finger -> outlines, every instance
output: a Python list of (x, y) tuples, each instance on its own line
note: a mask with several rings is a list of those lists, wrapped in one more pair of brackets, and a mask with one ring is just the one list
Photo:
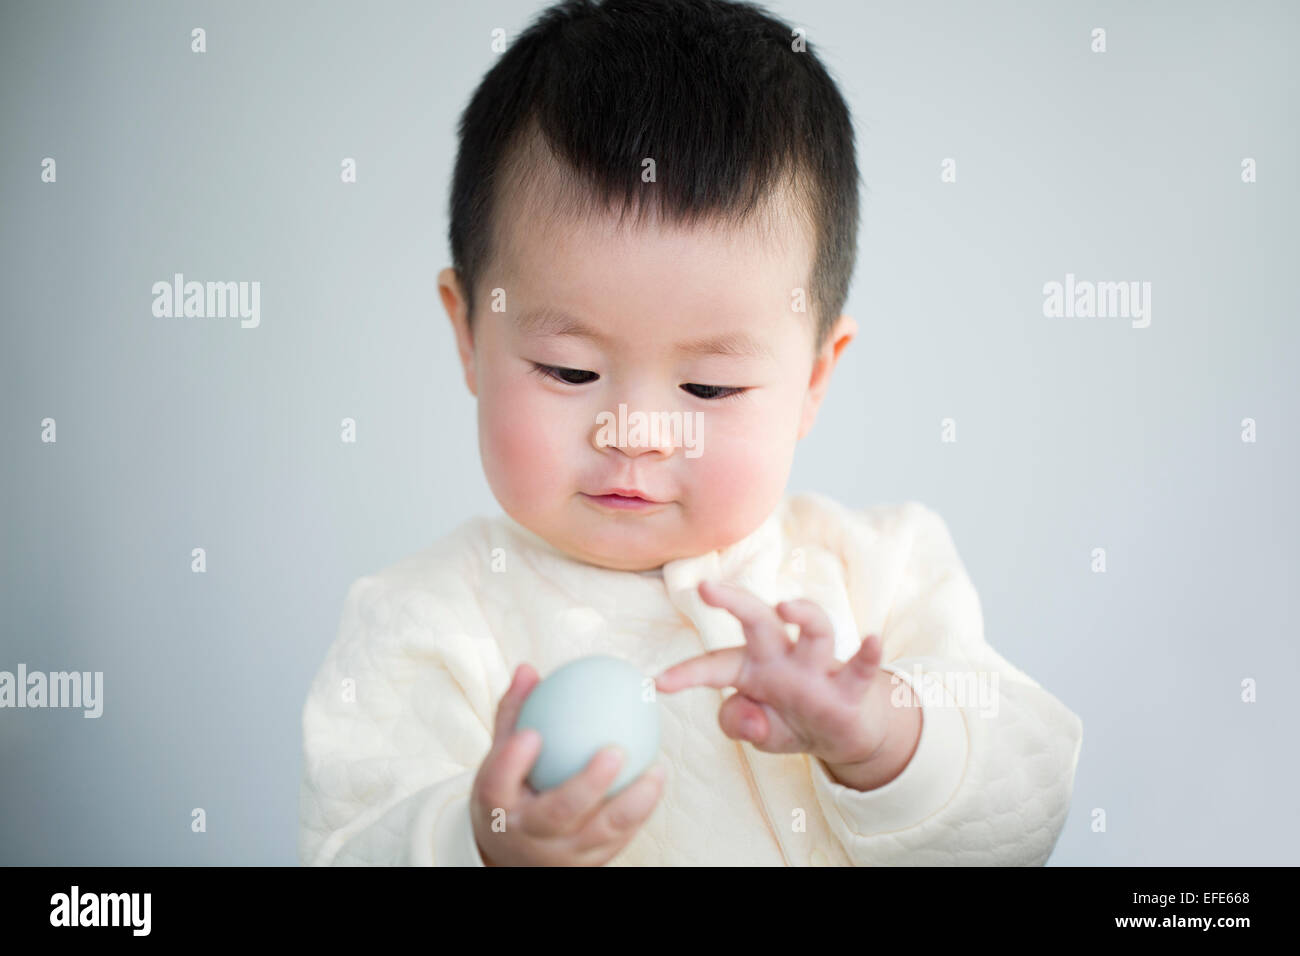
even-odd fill
[(757, 745), (765, 739), (769, 732), (770, 726), (766, 712), (760, 703), (739, 692), (730, 696), (719, 709), (719, 724), (725, 735), (733, 739), (749, 741)]
[(475, 799), (490, 808), (502, 808), (508, 811), (518, 803), (524, 795), (526, 777), (541, 750), (541, 735), (534, 729), (525, 729), (506, 738), (499, 748), (495, 748), (486, 758), (478, 776)]
[(656, 677), (656, 687), (660, 692), (670, 693), (695, 686), (705, 686), (719, 688), (733, 686), (738, 679), (747, 651), (746, 647), (732, 647), (712, 651), (671, 666)]
[(845, 664), (836, 676), (841, 681), (853, 692), (861, 691), (875, 677), (881, 658), (881, 642), (877, 635), (870, 635), (864, 638), (858, 651)]
[(581, 772), (558, 786), (550, 789), (537, 796), (528, 812), (528, 832), (540, 836), (553, 836), (571, 833), (581, 828), (598, 808), (621, 768), (624, 758), (614, 747), (605, 747), (596, 753)]
[(708, 604), (728, 610), (741, 622), (752, 657), (756, 662), (770, 659), (788, 650), (790, 646), (790, 639), (780, 619), (771, 607), (747, 590), (736, 586), (718, 582), (704, 581), (698, 587), (701, 598)]
[(494, 743), (499, 746), (514, 730), (518, 715), (524, 701), (539, 680), (536, 670), (526, 663), (521, 663), (516, 668), (511, 682), (498, 705), (494, 726)]
[(584, 828), (577, 845), (578, 850), (588, 849), (624, 839), (637, 830), (653, 812), (664, 790), (666, 773), (663, 765), (658, 765), (646, 771), (617, 795), (609, 799)]
[(796, 662), (811, 667), (827, 668), (834, 657), (834, 630), (830, 618), (818, 604), (808, 599), (796, 599), (776, 604), (775, 609), (782, 620), (799, 626), (800, 632), (793, 654)]
[[(719, 723), (727, 737), (749, 742), (757, 749), (771, 753), (790, 753), (807, 751), (807, 743), (794, 732), (778, 711), (768, 705), (738, 693), (728, 698), (719, 711)], [(752, 726), (746, 726), (752, 721)]]

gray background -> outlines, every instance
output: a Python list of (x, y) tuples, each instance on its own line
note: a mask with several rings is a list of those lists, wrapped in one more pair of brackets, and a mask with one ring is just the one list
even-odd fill
[[(4, 488), (0, 669), (104, 671), (104, 716), (88, 721), (77, 711), (0, 710), (0, 862), (55, 864), (296, 863), (301, 709), (352, 580), (420, 549), (473, 513), (499, 512), (479, 466), (474, 415), (434, 280), (448, 260), (445, 211), (458, 113), (492, 60), (490, 30), (516, 35), (541, 7), (535, 3), (157, 3), (5, 4), (0, 22), (0, 220), (3, 230), (0, 395)], [(1085, 733), (1072, 809), (1052, 864), (1297, 864), (1294, 792), (1297, 566), (1297, 217), (1298, 13), (1290, 3), (840, 3), (770, 3), (769, 10), (807, 31), (853, 108), (866, 192), (859, 264), (848, 308), (863, 330), (840, 365), (818, 424), (797, 453), (790, 491), (818, 490), (855, 506), (916, 498), (943, 514), (982, 598), (989, 642), (1081, 715)], [(193, 279), (262, 282), (262, 322), (153, 318), (151, 284), (180, 272)], [(1081, 279), (1151, 281), (1153, 320), (1044, 318), (1041, 286), (1070, 272)], [(340, 160), (357, 158), (359, 183), (339, 183)], [(208, 53), (189, 52), (191, 27), (207, 28)], [(58, 420), (58, 444), (38, 440), (44, 416)], [(1094, 26), (1108, 29), (1108, 53), (1089, 52)], [(208, 832), (190, 833), (190, 808), (206, 808)], [(339, 441), (341, 418), (358, 420), (357, 444)], [(44, 156), (58, 160), (58, 184), (39, 181)], [(1106, 547), (1108, 573), (1090, 572), (1091, 548)], [(208, 549), (208, 573), (190, 573), (194, 546)], [(957, 158), (958, 182), (939, 182), (942, 158)], [(1258, 160), (1258, 183), (1239, 181), (1244, 156)], [(939, 442), (942, 418), (956, 419), (958, 442)], [(1245, 677), (1258, 680), (1258, 703), (1239, 701)], [(1257, 443), (1240, 441), (1242, 418), (1258, 421)], [(1107, 832), (1091, 832), (1092, 808), (1106, 810)]]

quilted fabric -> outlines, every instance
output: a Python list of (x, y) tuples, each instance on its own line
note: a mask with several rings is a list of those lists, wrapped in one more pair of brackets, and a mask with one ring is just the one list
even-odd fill
[[(745, 643), (739, 622), (726, 611), (703, 604), (694, 587), (705, 578), (740, 584), (770, 604), (799, 596), (816, 600), (835, 622), (837, 659), (848, 659), (868, 633), (881, 635), (884, 666), (914, 686), (924, 701), (920, 741), (907, 767), (890, 783), (865, 793), (837, 783), (819, 760), (804, 754), (768, 754), (722, 734), (716, 715), (729, 690), (695, 688), (660, 696), (665, 791), (653, 814), (610, 865), (1040, 865), (1047, 860), (1065, 822), (1082, 738), (1080, 718), (985, 643), (980, 602), (941, 517), (917, 502), (851, 510), (820, 494), (788, 495), (758, 530), (726, 549), (667, 563), (659, 572), (626, 572), (594, 567), (567, 556), (506, 515), (472, 517), (429, 548), (354, 582), (346, 595), (339, 631), (313, 681), (302, 717), (304, 759), (300, 803), (299, 860), (310, 865), (482, 865), (467, 811), (472, 782), (490, 746), (496, 707), (517, 664), (526, 660), (543, 676), (573, 657), (601, 653), (624, 657), (650, 675), (708, 650)], [(996, 691), (995, 707), (963, 691), (961, 675), (975, 674)]]

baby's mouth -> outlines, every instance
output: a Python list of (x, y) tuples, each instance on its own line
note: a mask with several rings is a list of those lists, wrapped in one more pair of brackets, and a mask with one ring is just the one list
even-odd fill
[(611, 493), (596, 495), (582, 493), (583, 497), (597, 507), (612, 510), (637, 512), (656, 510), (664, 507), (671, 502), (653, 501), (640, 496)]

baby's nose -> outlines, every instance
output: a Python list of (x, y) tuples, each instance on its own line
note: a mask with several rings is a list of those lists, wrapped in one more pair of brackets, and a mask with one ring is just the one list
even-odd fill
[(599, 449), (614, 447), (634, 458), (650, 452), (665, 457), (672, 455), (679, 443), (680, 421), (675, 422), (674, 417), (680, 420), (682, 412), (640, 409), (621, 402), (617, 410), (600, 413), (592, 432), (592, 444)]

